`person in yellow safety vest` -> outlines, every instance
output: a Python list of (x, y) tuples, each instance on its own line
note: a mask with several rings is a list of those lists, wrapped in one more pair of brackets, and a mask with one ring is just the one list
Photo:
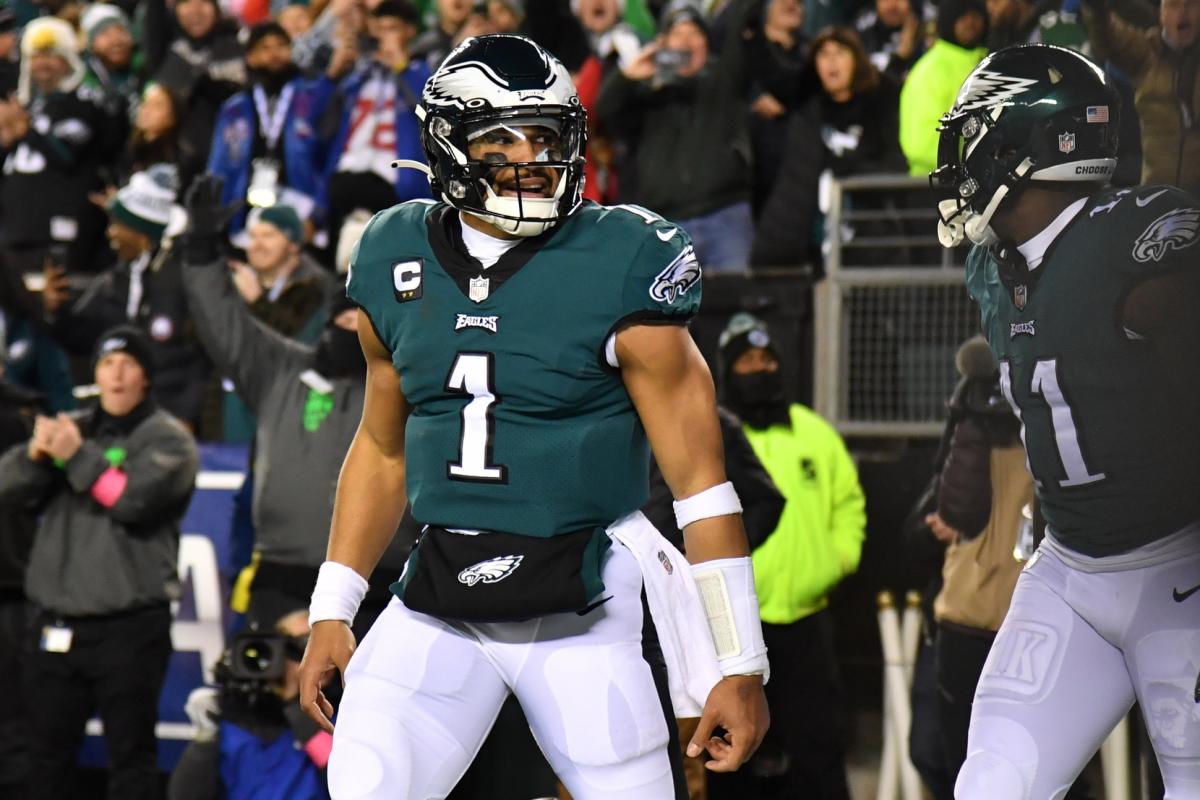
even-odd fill
[[(775, 531), (752, 554), (761, 618), (774, 674), (765, 689), (774, 722), (749, 772), (751, 781), (769, 776), (787, 785), (784, 796), (831, 800), (849, 800), (844, 763), (844, 706), (834, 651), (832, 617), (827, 608), (829, 595), (842, 579), (858, 568), (865, 531), (865, 502), (854, 463), (837, 431), (809, 408), (786, 400), (779, 357), (764, 322), (747, 313), (735, 314), (721, 336), (718, 371), (722, 402), (742, 418), (749, 443), (787, 502)], [(724, 776), (715, 776), (713, 797), (725, 796), (716, 785)], [(744, 796), (754, 789), (743, 784), (736, 796)]]

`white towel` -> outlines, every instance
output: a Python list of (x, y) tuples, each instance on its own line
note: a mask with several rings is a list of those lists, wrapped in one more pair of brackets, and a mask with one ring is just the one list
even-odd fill
[(688, 562), (678, 550), (666, 540), (639, 510), (612, 523), (607, 530), (609, 536), (622, 544), (634, 555), (642, 572), (648, 605), (656, 627), (667, 670), (669, 690), (676, 718), (700, 717), (711, 688), (722, 678), (711, 633)]

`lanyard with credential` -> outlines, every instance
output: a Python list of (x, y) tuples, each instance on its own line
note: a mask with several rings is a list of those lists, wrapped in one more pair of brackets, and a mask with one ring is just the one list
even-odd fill
[(264, 139), (268, 153), (274, 153), (283, 129), (294, 91), (294, 87), (289, 84), (283, 88), (273, 110), (269, 111), (266, 95), (261, 85), (255, 85), (253, 95), (259, 121), (260, 132)]

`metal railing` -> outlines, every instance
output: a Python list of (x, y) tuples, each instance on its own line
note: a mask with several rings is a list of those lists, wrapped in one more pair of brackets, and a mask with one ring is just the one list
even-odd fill
[(941, 249), (936, 237), (936, 212), (926, 181), (904, 175), (863, 175), (832, 182), (825, 257), (826, 277), (815, 287), (814, 409), (846, 435), (894, 437), (939, 436), (945, 417), (945, 400), (955, 384), (954, 354), (960, 342), (978, 330), (978, 316), (964, 288), (962, 262), (965, 252)]

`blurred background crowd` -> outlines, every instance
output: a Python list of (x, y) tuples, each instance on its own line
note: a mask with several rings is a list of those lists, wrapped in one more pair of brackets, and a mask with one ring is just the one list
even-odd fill
[(1040, 0), (874, 0), (730, 0), (700, 5), (632, 0), (439, 0), (414, 6), (409, 0), (273, 0), (83, 3), (72, 0), (17, 0), (0, 9), (0, 236), (3, 351), (7, 380), (44, 393), (51, 411), (72, 407), (71, 387), (89, 383), (86, 361), (99, 330), (124, 320), (148, 332), (160, 370), (155, 397), (203, 440), (247, 440), (248, 428), (197, 341), (168, 244), (182, 224), (181, 199), (196, 175), (208, 171), (224, 179), (224, 202), (246, 202), (230, 223), (230, 267), (237, 290), (256, 316), (289, 336), (310, 342), (319, 331), (357, 232), (373, 211), (430, 193), (424, 175), (389, 166), (395, 158), (422, 160), (413, 106), (430, 71), (463, 37), (486, 32), (521, 32), (558, 54), (574, 75), (590, 121), (586, 196), (599, 202), (642, 204), (688, 229), (707, 272), (807, 267), (820, 276), (831, 178), (884, 171), (924, 175), (935, 165), (937, 118), (950, 106), (961, 80), (990, 49), (1038, 40), (1078, 48), (1103, 63), (1125, 92), (1119, 183), (1161, 182), (1200, 187), (1200, 130), (1197, 126), (1200, 6), (1197, 0)]
[[(690, 233), (707, 274), (820, 281), (829, 255), (833, 179), (884, 173), (924, 177), (936, 164), (937, 120), (952, 104), (961, 81), (991, 50), (1026, 42), (1054, 43), (1086, 52), (1113, 77), (1123, 96), (1118, 184), (1169, 183), (1200, 191), (1200, 0), (859, 0), (483, 0), (119, 0), (4, 0), (0, 15), (0, 351), (4, 443), (39, 459), (73, 464), (92, 438), (128, 435), (129, 425), (84, 420), (73, 434), (57, 414), (87, 407), (95, 395), (114, 419), (109, 363), (124, 352), (145, 375), (144, 396), (183, 425), (189, 441), (249, 444), (251, 461), (238, 508), (252, 570), (234, 592), (234, 604), (260, 631), (277, 631), (279, 656), (304, 633), (303, 609), (323, 555), (332, 485), (361, 408), (363, 367), (340, 288), (352, 246), (372, 212), (430, 194), (424, 175), (390, 167), (393, 159), (423, 160), (414, 110), (425, 81), (451, 48), (468, 36), (508, 31), (530, 36), (559, 57), (573, 74), (590, 123), (585, 197), (602, 203), (635, 203), (675, 221)], [(4, 485), (0, 549), (0, 658), (21, 650), (33, 588), (26, 571), (38, 525), (19, 486)], [(184, 229), (187, 189), (205, 172), (223, 179), (212, 207), (237, 205), (215, 270), (186, 266), (171, 241)], [(746, 374), (812, 371), (801, 348), (770, 349), (765, 324), (746, 321), (731, 337), (763, 333), (729, 358), (760, 349)], [(851, 558), (784, 626), (825, 610), (832, 587), (856, 566), (863, 531), (861, 491), (855, 478)], [(57, 608), (50, 591), (35, 599), (49, 629), (68, 629), (62, 618), (113, 613), (111, 606)], [(822, 626), (802, 641), (815, 642), (810, 669), (834, 686), (831, 633)], [(379, 611), (412, 535), (385, 558), (367, 606)], [(743, 396), (742, 419), (795, 415), (774, 383), (760, 408)], [(212, 781), (217, 755), (193, 753), (179, 791)], [(789, 772), (788, 746), (758, 762), (761, 783)], [(162, 506), (143, 504), (122, 523), (164, 525)], [(940, 755), (925, 776), (936, 797), (948, 791)], [(5, 771), (11, 737), (0, 727), (0, 795), (12, 774)], [(40, 763), (50, 773), (71, 761), (72, 735), (59, 740), (68, 753)], [(274, 677), (280, 698), (295, 690), (285, 669)], [(990, 447), (1013, 447), (1010, 419)], [(301, 720), (275, 716), (269, 732), (303, 725)], [(904, 263), (906, 256), (880, 249), (878, 263)], [(761, 537), (788, 524), (777, 509)], [(130, 769), (154, 772), (134, 747)], [(503, 754), (490, 763), (530, 774)], [(172, 476), (190, 475), (195, 465), (184, 458)], [(97, 698), (83, 695), (70, 709), (91, 708)], [(958, 687), (957, 715), (973, 686)], [(799, 477), (814, 481), (821, 455)], [(730, 360), (717, 380), (736, 382)], [(33, 409), (49, 421), (33, 434)], [(305, 728), (294, 736), (305, 745), (317, 734)], [(74, 678), (94, 693), (98, 678)], [(826, 796), (846, 796), (840, 778)], [(843, 750), (828, 755), (839, 774)], [(110, 788), (110, 798), (144, 796)], [(972, 373), (991, 381), (991, 364)], [(812, 748), (811, 729), (795, 747)], [(826, 720), (814, 739), (831, 738)], [(752, 797), (744, 786), (726, 796)]]

